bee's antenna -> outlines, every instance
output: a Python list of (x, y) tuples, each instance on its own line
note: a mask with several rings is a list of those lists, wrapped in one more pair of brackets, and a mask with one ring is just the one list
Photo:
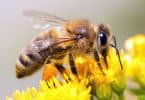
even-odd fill
[(117, 48), (117, 46), (116, 37), (114, 36), (112, 37), (114, 44), (115, 45), (111, 44), (109, 45), (114, 48), (115, 48), (119, 61), (120, 62), (121, 70), (123, 69), (123, 65), (122, 65), (120, 56), (119, 51)]
[(116, 38), (113, 34), (112, 40), (113, 38), (114, 45), (117, 49), (117, 45)]

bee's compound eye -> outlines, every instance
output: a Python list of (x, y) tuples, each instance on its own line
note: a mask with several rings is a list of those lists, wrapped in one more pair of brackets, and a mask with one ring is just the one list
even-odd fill
[(98, 45), (101, 46), (105, 46), (107, 43), (107, 37), (105, 33), (106, 32), (101, 31), (98, 35), (97, 40), (98, 38)]

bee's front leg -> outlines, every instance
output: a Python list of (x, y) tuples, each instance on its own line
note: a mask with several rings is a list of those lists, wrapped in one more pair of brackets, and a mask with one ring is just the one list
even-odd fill
[(101, 70), (102, 74), (105, 75), (105, 72), (104, 74), (103, 69), (100, 63), (100, 59), (97, 51), (96, 48), (93, 52), (95, 60), (96, 61), (98, 65), (100, 70)]
[(104, 61), (106, 65), (107, 70), (108, 68), (108, 64), (107, 60), (108, 48), (104, 48), (106, 49), (102, 50), (102, 56), (104, 57)]
[(75, 75), (77, 75), (77, 71), (75, 63), (74, 58), (72, 54), (69, 54), (69, 62), (71, 69), (72, 73)]

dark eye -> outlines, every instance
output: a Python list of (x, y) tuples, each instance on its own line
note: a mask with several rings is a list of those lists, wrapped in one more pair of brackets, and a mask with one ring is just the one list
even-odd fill
[(98, 35), (98, 44), (101, 46), (103, 46), (107, 44), (107, 37), (105, 33), (106, 32), (101, 31)]

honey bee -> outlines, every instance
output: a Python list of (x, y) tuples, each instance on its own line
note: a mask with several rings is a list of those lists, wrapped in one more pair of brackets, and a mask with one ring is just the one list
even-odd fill
[[(40, 68), (44, 63), (47, 59), (47, 63), (51, 63), (53, 61), (54, 64), (57, 70), (62, 73), (66, 70), (65, 69), (62, 65), (63, 59), (66, 55), (68, 55), (71, 68), (71, 70), (74, 74), (78, 74), (75, 67), (74, 56), (80, 54), (78, 55), (85, 54), (89, 54), (89, 52), (93, 52), (94, 57), (100, 67), (100, 70), (102, 70), (101, 66), (99, 63), (99, 54), (101, 54), (105, 59), (107, 55), (107, 50), (109, 46), (115, 47), (120, 61), (120, 57), (118, 51), (116, 47), (116, 41), (113, 42), (115, 42), (114, 46), (111, 42), (112, 40), (116, 40), (114, 36), (112, 34), (111, 30), (109, 26), (105, 24), (96, 25), (91, 23), (89, 20), (83, 19), (65, 20), (59, 17), (36, 11), (28, 11), (24, 13), (24, 14), (28, 16), (34, 16), (37, 18), (41, 19), (42, 22), (49, 23), (53, 23), (52, 27), (43, 31), (30, 42), (20, 53), (16, 63), (16, 78), (20, 78), (31, 75), (32, 74)], [(105, 61), (106, 63), (107, 65), (107, 61)], [(121, 65), (121, 60), (120, 63)]]

